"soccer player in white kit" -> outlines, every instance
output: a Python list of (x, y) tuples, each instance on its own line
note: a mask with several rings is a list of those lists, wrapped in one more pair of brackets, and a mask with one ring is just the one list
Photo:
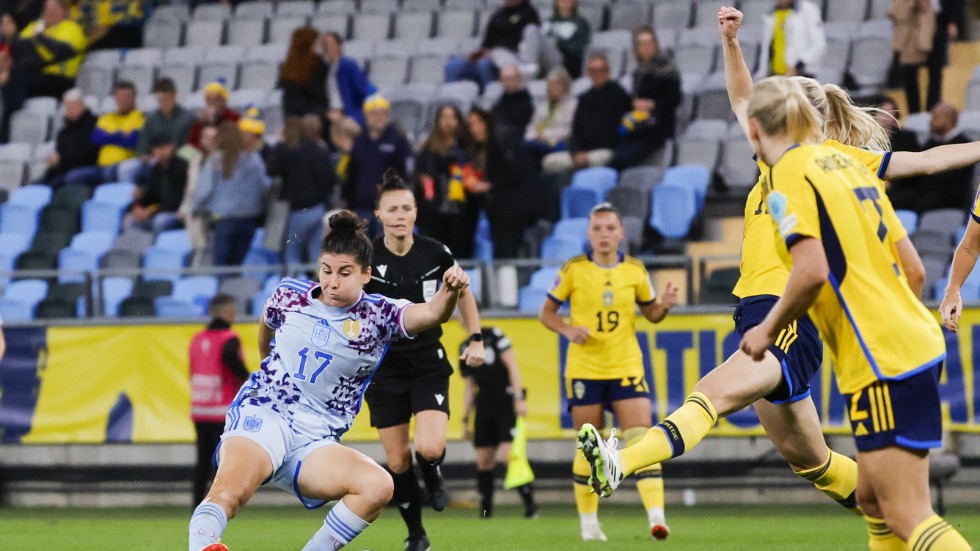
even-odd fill
[(460, 291), (468, 287), (468, 276), (456, 265), (445, 272), (441, 287), (430, 302), (421, 304), (363, 293), (363, 287), (371, 277), (372, 244), (363, 231), (364, 222), (347, 210), (330, 217), (330, 233), (322, 240), (318, 282), (284, 278), (266, 304), (259, 327), (259, 346), (265, 360), (242, 388), (227, 412), (225, 430), (217, 452), (218, 470), (209, 494), (193, 513), (189, 526), (189, 551), (225, 551), (229, 548), (219, 542), (227, 523), (266, 481), (296, 495), (306, 508), (315, 508), (333, 500), (339, 500), (303, 551), (341, 549), (372, 523), (392, 497), (393, 485), (390, 475), (366, 455), (338, 444), (361, 407), (363, 393), (392, 340), (406, 338), (448, 321), (454, 311)]

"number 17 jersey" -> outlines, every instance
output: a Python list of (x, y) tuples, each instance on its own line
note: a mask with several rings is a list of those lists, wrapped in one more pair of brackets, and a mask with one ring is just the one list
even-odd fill
[(644, 372), (641, 353), (634, 328), (637, 304), (644, 305), (654, 302), (655, 294), (646, 268), (638, 259), (622, 255), (615, 266), (601, 266), (594, 262), (589, 255), (581, 255), (568, 260), (560, 271), (548, 295), (549, 299), (561, 304), (570, 300), (571, 324), (589, 329), (589, 336), (584, 344), (569, 343), (565, 372), (566, 378), (604, 380), (643, 376)]

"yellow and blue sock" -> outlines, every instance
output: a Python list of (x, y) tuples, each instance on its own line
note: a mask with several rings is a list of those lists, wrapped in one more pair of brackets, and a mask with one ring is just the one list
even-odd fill
[(599, 505), (599, 498), (598, 494), (594, 493), (588, 481), (591, 471), (589, 463), (580, 451), (576, 450), (576, 454), (573, 463), (573, 469), (574, 489), (577, 508), (582, 525), (598, 524), (597, 514)]
[(688, 396), (683, 405), (654, 427), (647, 430), (644, 436), (634, 444), (620, 451), (620, 461), (624, 474), (628, 475), (682, 454), (696, 446), (716, 423), (718, 418), (717, 413), (707, 396), (699, 392), (693, 392)]
[(863, 516), (861, 509), (857, 506), (856, 497), (856, 491), (858, 475), (857, 463), (853, 460), (832, 450), (828, 450), (828, 458), (823, 464), (815, 468), (795, 471), (797, 475), (812, 482), (816, 488), (829, 497), (855, 513)]
[(908, 551), (908, 547), (888, 526), (883, 519), (865, 516), (865, 519), (868, 525), (869, 539), (868, 547), (870, 551)]
[(934, 515), (921, 523), (914, 529), (907, 542), (908, 548), (912, 551), (969, 551), (973, 548), (962, 535), (938, 515)]
[[(660, 524), (664, 523), (664, 510), (665, 506), (664, 491), (664, 483), (661, 463), (639, 469), (633, 475), (637, 481), (637, 490), (651, 523)], [(642, 440), (650, 429), (637, 427), (625, 430), (623, 435), (628, 447)]]

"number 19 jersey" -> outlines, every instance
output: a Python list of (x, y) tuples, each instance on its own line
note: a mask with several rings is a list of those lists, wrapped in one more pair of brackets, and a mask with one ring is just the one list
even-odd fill
[[(361, 406), (363, 393), (392, 340), (409, 337), (403, 324), (403, 312), (412, 302), (362, 293), (358, 301), (348, 308), (329, 307), (319, 300), (320, 286), (312, 281), (284, 278), (265, 304), (264, 317), (265, 324), (275, 330), (270, 354), (243, 387), (233, 405), (245, 404), (269, 408), (284, 416), (295, 431), (320, 431), (306, 436), (338, 440), (350, 427)], [(312, 418), (323, 420), (312, 425), (307, 421)], [(301, 416), (305, 422), (292, 422)]]
[(616, 266), (606, 267), (596, 264), (589, 255), (581, 255), (571, 259), (563, 266), (549, 292), (549, 299), (561, 304), (569, 299), (571, 310), (571, 325), (589, 328), (589, 336), (584, 344), (570, 343), (568, 350), (565, 374), (567, 378), (603, 380), (643, 376), (642, 354), (634, 329), (636, 306), (649, 304), (656, 298), (646, 267), (635, 257), (621, 256)]
[(820, 239), (829, 264), (829, 277), (809, 312), (835, 358), (835, 368), (841, 393), (852, 394), (878, 380), (905, 379), (945, 358), (945, 341), (937, 322), (909, 287), (899, 267), (892, 233), (905, 231), (888, 223), (890, 218), (876, 177), (857, 161), (833, 148), (819, 145), (801, 145), (788, 150), (770, 170), (767, 194), (768, 210), (785, 245), (779, 247), (786, 263), (792, 263), (787, 250), (804, 238)]

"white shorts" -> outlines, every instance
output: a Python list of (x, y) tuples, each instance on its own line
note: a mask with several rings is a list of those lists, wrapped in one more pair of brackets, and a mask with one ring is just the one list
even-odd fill
[[(267, 481), (287, 492), (295, 494), (307, 509), (314, 509), (328, 503), (324, 500), (306, 498), (300, 494), (298, 486), (298, 477), (303, 459), (316, 450), (327, 445), (338, 444), (335, 440), (322, 438), (314, 435), (323, 433), (324, 421), (311, 412), (307, 415), (300, 414), (290, 419), (272, 410), (256, 406), (243, 405), (230, 407), (227, 413), (224, 431), (221, 437), (222, 441), (231, 436), (238, 436), (246, 438), (261, 446), (268, 454), (273, 466), (273, 473)], [(220, 444), (215, 453), (215, 465), (218, 463)]]

